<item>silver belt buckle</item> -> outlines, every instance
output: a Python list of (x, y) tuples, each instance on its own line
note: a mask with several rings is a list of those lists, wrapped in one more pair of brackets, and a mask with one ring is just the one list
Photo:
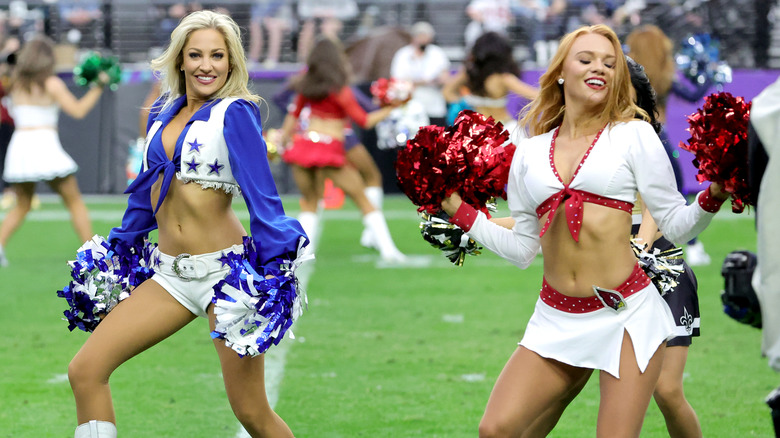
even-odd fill
[(186, 253), (182, 253), (175, 257), (172, 264), (172, 269), (175, 274), (180, 278), (185, 281), (190, 281), (195, 277), (191, 277), (185, 274), (179, 264), (182, 259), (191, 257), (191, 254)]

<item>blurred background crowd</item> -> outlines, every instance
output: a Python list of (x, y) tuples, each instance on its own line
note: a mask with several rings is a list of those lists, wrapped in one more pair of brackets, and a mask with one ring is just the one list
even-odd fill
[(204, 8), (219, 9), (230, 14), (247, 32), (246, 45), (250, 60), (267, 69), (303, 61), (316, 33), (336, 34), (347, 46), (360, 40), (393, 33), (402, 35), (416, 22), (429, 22), (435, 30), (435, 41), (453, 62), (461, 61), (477, 36), (488, 30), (506, 34), (515, 49), (515, 56), (525, 68), (544, 67), (560, 36), (583, 24), (607, 23), (624, 36), (640, 24), (656, 24), (675, 42), (692, 33), (706, 33), (720, 41), (722, 58), (734, 68), (780, 68), (780, 30), (775, 24), (780, 14), (776, 0), (384, 0), (274, 0), (199, 2), (180, 2), (157, 0), (0, 0), (0, 32), (3, 54), (11, 53), (23, 42), (38, 33), (44, 33), (56, 41), (63, 65), (72, 63), (79, 50), (98, 49), (110, 51), (124, 63), (145, 62), (160, 52), (179, 19), (190, 11)]

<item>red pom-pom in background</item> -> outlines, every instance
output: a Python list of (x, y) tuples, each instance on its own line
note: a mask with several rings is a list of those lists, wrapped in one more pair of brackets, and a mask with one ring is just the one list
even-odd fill
[(748, 186), (747, 137), (751, 102), (747, 102), (741, 97), (735, 97), (725, 91), (706, 96), (704, 106), (688, 117), (690, 137), (688, 143), (680, 142), (680, 147), (694, 154), (693, 164), (698, 168), (697, 178), (699, 182), (707, 181), (719, 183), (732, 197), (732, 212), (741, 213), (750, 204), (751, 194)]
[(505, 188), (515, 145), (509, 142), (509, 134), (500, 122), (470, 110), (464, 110), (459, 115), (452, 126), (445, 128), (431, 125), (422, 127), (414, 138), (408, 141), (405, 147), (399, 150), (395, 166), (399, 186), (414, 204), (419, 206), (418, 211), (436, 212), (440, 210), (442, 200), (457, 191), (465, 202), (487, 213), (486, 203), (493, 198), (506, 197)]
[(400, 101), (401, 102), (409, 100), (411, 97), (414, 86), (411, 82), (393, 79), (379, 78), (371, 84), (370, 91), (373, 97), (382, 105), (389, 105), (396, 101)]

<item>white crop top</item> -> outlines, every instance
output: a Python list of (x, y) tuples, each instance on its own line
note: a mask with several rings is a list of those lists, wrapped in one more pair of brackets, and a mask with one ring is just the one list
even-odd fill
[(57, 128), (58, 124), (59, 108), (57, 105), (9, 105), (9, 113), (14, 120), (14, 124), (16, 128), (47, 127)]
[[(633, 121), (606, 127), (568, 186), (573, 189), (591, 193), (607, 198), (633, 203), (638, 192), (661, 230), (671, 242), (684, 242), (697, 235), (706, 228), (714, 215), (705, 211), (697, 202), (687, 205), (684, 197), (677, 191), (672, 168), (661, 142), (651, 126), (644, 121)], [(489, 249), (522, 268), (529, 265), (538, 251), (541, 226), (536, 211), (537, 207), (549, 198), (565, 188), (550, 165), (551, 143), (554, 131), (523, 140), (518, 146), (512, 161), (507, 189), (508, 206), (516, 223), (511, 231), (489, 221), (483, 213), (479, 214), (467, 234)]]

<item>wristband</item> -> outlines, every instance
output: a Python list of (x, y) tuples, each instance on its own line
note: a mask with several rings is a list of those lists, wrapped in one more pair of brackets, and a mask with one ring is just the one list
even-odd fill
[(456, 212), (454, 216), (450, 218), (450, 222), (456, 225), (462, 229), (466, 232), (470, 231), (478, 215), (478, 211), (473, 207), (465, 202), (462, 203)]

